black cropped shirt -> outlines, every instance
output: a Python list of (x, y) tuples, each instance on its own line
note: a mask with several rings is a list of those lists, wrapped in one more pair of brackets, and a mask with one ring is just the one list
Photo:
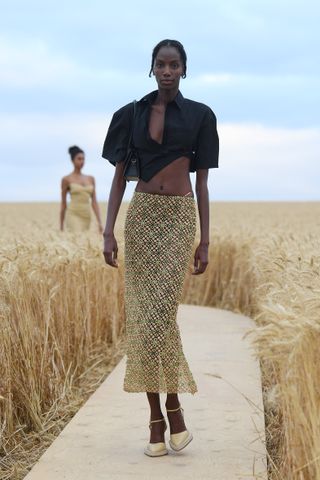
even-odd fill
[[(199, 169), (218, 168), (219, 146), (216, 117), (210, 107), (202, 103), (184, 98), (179, 89), (175, 98), (167, 104), (165, 113), (163, 139), (161, 144), (151, 138), (148, 125), (150, 116), (151, 106), (157, 96), (158, 90), (154, 90), (137, 101), (137, 107), (133, 133), (133, 145), (138, 150), (141, 167), (140, 178), (147, 182), (159, 171), (178, 157), (183, 156), (190, 158), (189, 172), (193, 172)], [(107, 159), (113, 166), (125, 159), (131, 128), (133, 116), (133, 103), (130, 102), (115, 112), (110, 123), (103, 146), (102, 157)]]

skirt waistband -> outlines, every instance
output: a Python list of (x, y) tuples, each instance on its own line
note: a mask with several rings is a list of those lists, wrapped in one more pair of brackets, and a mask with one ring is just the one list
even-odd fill
[(195, 198), (191, 196), (175, 195), (171, 195), (154, 193), (135, 191), (134, 191), (133, 195), (161, 201), (163, 202), (174, 201), (180, 201), (195, 202)]

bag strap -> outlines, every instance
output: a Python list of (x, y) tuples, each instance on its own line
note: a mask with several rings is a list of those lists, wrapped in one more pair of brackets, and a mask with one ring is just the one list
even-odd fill
[(131, 145), (132, 141), (134, 125), (134, 123), (136, 115), (136, 109), (137, 111), (136, 105), (137, 101), (135, 100), (133, 100), (133, 116), (131, 130), (129, 139), (128, 144), (127, 151), (128, 151)]

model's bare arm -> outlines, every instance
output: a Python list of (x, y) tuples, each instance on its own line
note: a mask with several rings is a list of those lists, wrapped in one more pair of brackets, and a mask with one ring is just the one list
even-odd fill
[(64, 222), (66, 207), (67, 209), (67, 203), (66, 199), (68, 186), (68, 182), (65, 177), (63, 177), (61, 183), (61, 199), (60, 218), (60, 230), (63, 231)]
[(91, 205), (98, 222), (99, 233), (102, 233), (103, 231), (103, 227), (102, 225), (100, 211), (96, 196), (96, 189), (95, 180), (93, 176), (90, 177), (94, 188), (93, 187), (92, 197), (92, 201)]
[(194, 259), (194, 266), (195, 270), (191, 274), (201, 274), (206, 270), (208, 263), (209, 234), (209, 193), (207, 184), (208, 174), (208, 169), (198, 169), (196, 175), (196, 183), (195, 187), (199, 214), (200, 226), (200, 242), (195, 252)]
[(103, 252), (106, 263), (111, 266), (118, 267), (117, 260), (117, 255), (118, 251), (117, 242), (114, 235), (114, 228), (116, 220), (126, 186), (126, 181), (123, 175), (124, 167), (124, 161), (116, 164), (115, 172), (110, 191), (107, 208), (107, 215), (105, 228), (103, 233), (104, 239), (104, 248)]

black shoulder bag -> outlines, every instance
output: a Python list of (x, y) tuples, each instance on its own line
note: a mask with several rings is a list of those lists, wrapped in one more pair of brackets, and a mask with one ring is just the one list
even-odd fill
[(132, 142), (134, 123), (136, 116), (136, 99), (133, 102), (133, 117), (131, 130), (130, 137), (128, 143), (127, 150), (127, 154), (125, 160), (125, 165), (123, 174), (126, 181), (138, 181), (140, 177), (140, 161), (137, 150), (133, 146)]

